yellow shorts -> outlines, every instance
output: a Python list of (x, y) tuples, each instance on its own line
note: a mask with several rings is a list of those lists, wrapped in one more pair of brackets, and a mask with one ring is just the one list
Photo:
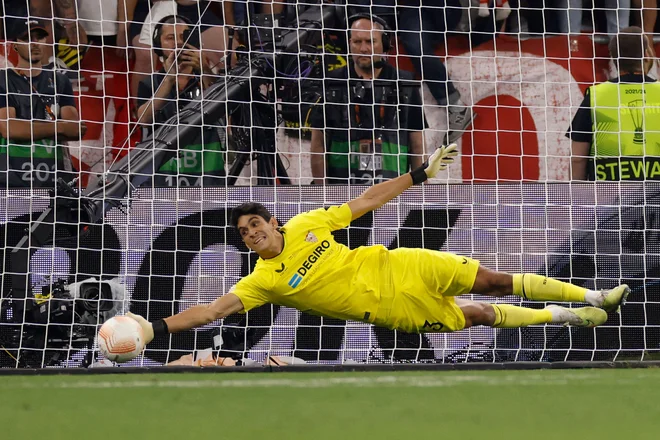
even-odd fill
[(392, 287), (388, 293), (386, 288), (381, 299), (381, 306), (376, 318), (376, 323), (389, 327), (412, 333), (437, 332), (451, 332), (465, 328), (465, 319), (461, 310), (456, 304), (454, 296), (470, 293), (474, 284), (479, 266), (479, 261), (450, 253), (421, 249), (400, 248), (389, 252), (389, 258)]

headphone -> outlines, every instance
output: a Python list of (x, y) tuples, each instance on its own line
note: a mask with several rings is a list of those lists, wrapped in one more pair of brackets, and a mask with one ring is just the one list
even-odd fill
[(163, 53), (160, 38), (161, 40), (162, 27), (167, 24), (186, 24), (192, 28), (194, 24), (187, 17), (179, 15), (170, 15), (161, 19), (156, 25), (154, 29), (152, 40), (152, 46), (155, 53), (159, 58), (164, 57)]
[(351, 15), (348, 19), (348, 34), (350, 40), (351, 34), (351, 28), (354, 22), (361, 19), (365, 19), (369, 20), (373, 23), (377, 23), (383, 27), (382, 41), (384, 53), (387, 54), (391, 48), (391, 29), (388, 25), (386, 21), (380, 17), (366, 13), (356, 13), (358, 14)]

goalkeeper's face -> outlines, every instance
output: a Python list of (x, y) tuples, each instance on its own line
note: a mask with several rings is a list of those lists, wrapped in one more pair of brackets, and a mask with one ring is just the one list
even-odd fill
[(282, 235), (278, 229), (278, 223), (274, 216), (268, 221), (259, 215), (255, 214), (248, 214), (240, 217), (237, 224), (238, 231), (246, 246), (258, 254), (263, 258), (271, 258), (281, 253), (283, 246), (283, 240)]

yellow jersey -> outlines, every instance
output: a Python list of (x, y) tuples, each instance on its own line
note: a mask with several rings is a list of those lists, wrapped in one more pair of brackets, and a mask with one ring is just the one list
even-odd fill
[(381, 273), (388, 268), (381, 267), (381, 263), (387, 260), (387, 249), (380, 245), (361, 247), (352, 250), (336, 242), (331, 232), (348, 226), (352, 219), (352, 212), (347, 204), (327, 208), (323, 208), (296, 215), (280, 229), (284, 238), (284, 247), (282, 252), (274, 258), (258, 260), (253, 272), (239, 281), (230, 291), (241, 299), (245, 312), (264, 304), (269, 303), (295, 308), (308, 313), (348, 320), (372, 322), (380, 302)]
[(359, 321), (408, 332), (448, 332), (460, 330), (465, 326), (464, 315), (452, 297), (471, 292), (479, 265), (479, 261), (449, 253), (422, 249), (401, 248), (389, 252), (382, 244), (351, 249), (335, 241), (331, 232), (348, 226), (353, 216), (348, 204), (326, 209), (318, 209), (295, 216), (281, 229), (284, 239), (284, 248), (279, 256), (265, 260), (259, 258), (253, 272), (237, 283), (230, 291), (241, 299), (245, 312), (267, 303), (290, 307), (309, 313), (338, 319)]

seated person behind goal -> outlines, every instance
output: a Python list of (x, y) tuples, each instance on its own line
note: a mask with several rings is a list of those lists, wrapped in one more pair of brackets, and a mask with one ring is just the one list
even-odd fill
[[(265, 207), (257, 203), (246, 203), (235, 208), (231, 215), (231, 224), (236, 227), (245, 244), (260, 256), (253, 272), (239, 281), (229, 292), (208, 305), (197, 305), (175, 315), (152, 323), (138, 315), (128, 314), (143, 326), (147, 344), (156, 335), (178, 332), (207, 324), (237, 312), (246, 312), (258, 306), (269, 303), (295, 308), (305, 312), (339, 319), (360, 321), (406, 332), (453, 332), (477, 325), (504, 328), (514, 328), (537, 324), (554, 323), (590, 327), (602, 324), (607, 320), (607, 311), (617, 310), (630, 292), (626, 284), (610, 290), (594, 291), (535, 274), (510, 274), (498, 272), (480, 266), (478, 261), (449, 253), (422, 249), (401, 248), (390, 251), (381, 245), (367, 246), (351, 249), (336, 242), (331, 232), (348, 226), (352, 221), (392, 200), (414, 184), (418, 184), (434, 176), (451, 162), (456, 154), (456, 144), (443, 146), (432, 155), (427, 164), (395, 179), (370, 187), (360, 196), (342, 205), (303, 213), (295, 216), (281, 228)], [(574, 302), (586, 302), (594, 306), (572, 309), (552, 305), (540, 310), (504, 304), (492, 304), (455, 297), (470, 293), (499, 297), (513, 294), (528, 300)]]
[(14, 51), (19, 55), (16, 68), (0, 70), (0, 187), (40, 187), (53, 188), (58, 177), (70, 182), (78, 174), (73, 172), (66, 142), (80, 139), (86, 131), (86, 125), (80, 122), (74, 99), (71, 82), (63, 74), (42, 68), (42, 60), (48, 35), (44, 22), (34, 19), (17, 18), (6, 20), (8, 38)]
[[(217, 78), (210, 69), (207, 59), (199, 49), (198, 37), (192, 23), (185, 17), (172, 15), (163, 18), (154, 29), (153, 48), (163, 63), (163, 68), (140, 83), (138, 91), (138, 122), (149, 126), (150, 131), (177, 115), (190, 102), (200, 98), (204, 92)], [(193, 139), (187, 140), (179, 148), (178, 153), (155, 171), (154, 186), (225, 186), (225, 147), (220, 132), (225, 130), (226, 125), (222, 120), (210, 121), (206, 118), (203, 125), (196, 128), (197, 134)]]

